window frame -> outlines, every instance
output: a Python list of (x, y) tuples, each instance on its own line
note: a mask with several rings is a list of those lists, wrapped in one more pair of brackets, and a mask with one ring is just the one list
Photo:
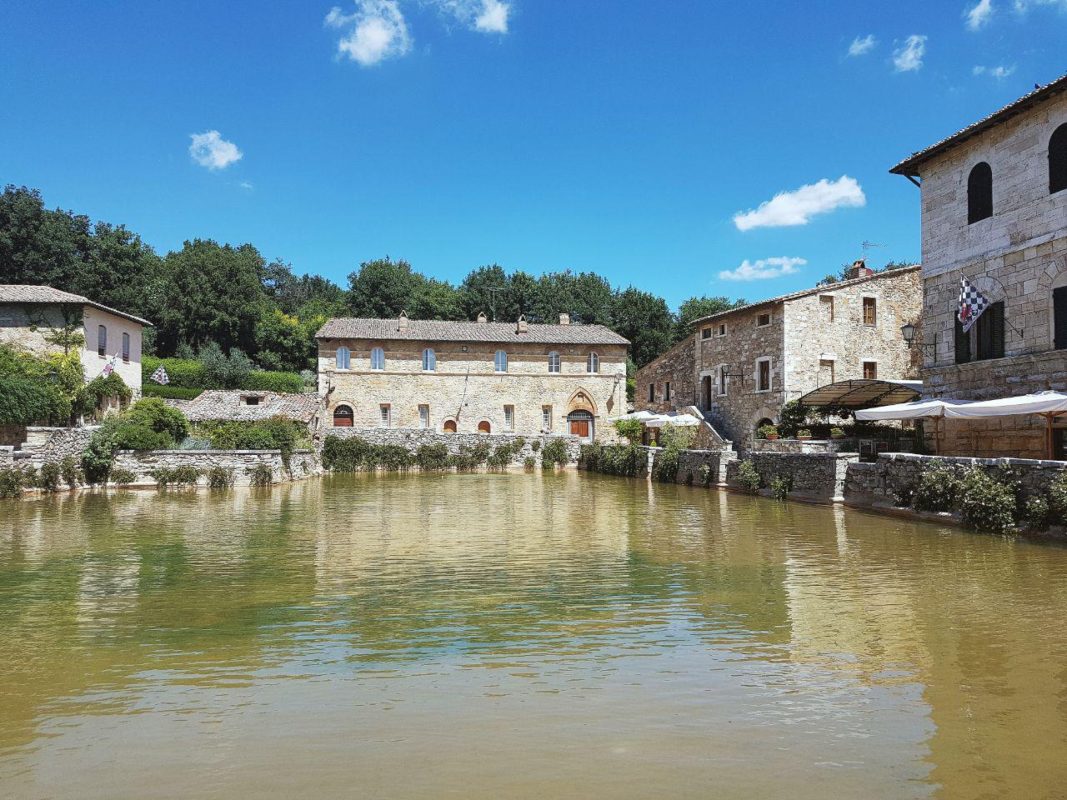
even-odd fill
[(664, 381), (664, 402), (670, 402), (671, 398), (671, 381)]
[(587, 374), (598, 374), (600, 371), (600, 361), (599, 354), (591, 350), (587, 358)]
[(652, 403), (655, 402), (655, 383), (648, 383), (648, 402)]
[[(773, 391), (773, 378), (772, 361), (771, 357), (760, 357), (755, 360), (755, 393), (768, 393)], [(761, 388), (761, 365), (767, 364), (767, 384), (766, 388)]]
[(339, 346), (335, 352), (335, 369), (340, 370), (349, 370), (351, 367), (351, 353), (350, 349), (344, 346)]
[(371, 347), (370, 356), (370, 369), (373, 371), (383, 371), (385, 368), (385, 359), (384, 348), (380, 346)]
[[(861, 301), (861, 310), (862, 324), (867, 327), (877, 327), (878, 321), (878, 305), (876, 297), (869, 295), (863, 295)], [(870, 321), (868, 321), (868, 308), (871, 312), (870, 317)]]
[(548, 354), (548, 372), (551, 374), (561, 374), (561, 359), (559, 351), (550, 351)]
[(1063, 123), (1054, 130), (1048, 139), (1048, 155), (1049, 195), (1057, 194), (1067, 189), (1067, 123)]
[[(354, 427), (354, 409), (349, 403), (340, 403), (332, 410), (331, 419), (332, 427)], [(347, 417), (342, 413), (341, 418), (349, 420), (350, 424), (348, 425), (337, 425), (338, 411), (347, 410)]]
[[(771, 326), (773, 318), (771, 312), (766, 312), (756, 314), (756, 327), (761, 328)], [(761, 321), (766, 317), (766, 322)]]
[(550, 405), (542, 405), (542, 428), (543, 432), (551, 432), (553, 429), (553, 407)]
[(719, 324), (718, 328), (717, 337), (726, 337), (728, 328), (727, 323), (724, 322)]
[(712, 334), (712, 327), (709, 326), (701, 328), (701, 339), (703, 340), (710, 339)]
[(980, 361), (993, 360), (1005, 357), (1006, 351), (1006, 306), (1003, 299), (989, 304), (975, 323), (972, 329), (975, 333), (974, 361)]
[(494, 373), (503, 374), (507, 373), (509, 370), (509, 360), (506, 350), (500, 349), (495, 351), (494, 358)]
[(388, 429), (392, 428), (392, 423), (391, 404), (387, 403), (379, 403), (379, 427), (382, 428)]
[(437, 360), (434, 348), (424, 348), (422, 352), (422, 372), (436, 372)]
[(418, 404), (419, 425), (421, 429), (425, 430), (431, 428), (430, 409), (429, 404)]
[(727, 371), (727, 365), (721, 363), (716, 370), (716, 397), (723, 397), (728, 396), (728, 383), (729, 377)]
[(98, 324), (97, 349), (98, 358), (106, 358), (107, 350), (107, 344), (108, 334), (106, 325), (102, 324)]
[(506, 404), (503, 406), (504, 420), (504, 432), (514, 432), (515, 428), (515, 406), (512, 404)]
[(131, 338), (129, 332), (123, 332), (121, 336), (121, 358), (123, 363), (130, 363), (131, 353)]
[[(861, 375), (864, 380), (878, 380), (878, 367), (879, 365), (877, 359), (861, 359)], [(867, 371), (868, 364), (873, 367), (873, 375), (868, 378)]]
[[(968, 226), (986, 219), (992, 218), (994, 214), (993, 189), (993, 175), (991, 166), (988, 162), (983, 160), (974, 164), (968, 173), (967, 182), (967, 212)], [(984, 183), (988, 175), (988, 184)]]

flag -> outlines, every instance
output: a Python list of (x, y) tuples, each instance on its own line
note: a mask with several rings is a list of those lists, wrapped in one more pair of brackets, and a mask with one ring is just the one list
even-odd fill
[(990, 304), (986, 297), (963, 277), (961, 277), (961, 288), (959, 297), (958, 316), (964, 332), (968, 332), (984, 311)]
[(166, 385), (170, 382), (164, 366), (160, 365), (149, 378), (151, 380), (161, 385)]
[(105, 365), (102, 371), (102, 375), (105, 377), (110, 376), (114, 369), (114, 360), (109, 360)]

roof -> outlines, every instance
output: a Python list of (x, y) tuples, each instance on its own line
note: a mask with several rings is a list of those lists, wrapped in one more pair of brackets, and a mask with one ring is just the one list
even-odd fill
[[(218, 420), (237, 421), (257, 421), (280, 417), (307, 423), (312, 421), (322, 407), (322, 398), (316, 393), (287, 394), (265, 391), (221, 390), (206, 390), (194, 399), (175, 404), (191, 422)], [(255, 405), (246, 405), (241, 400), (247, 397), (256, 397), (260, 401)]]
[(775, 297), (733, 308), (694, 320), (691, 324), (694, 326), (734, 314), (753, 310), (757, 308), (789, 301), (816, 294), (825, 294), (843, 288), (851, 287), (866, 282), (892, 277), (917, 271), (921, 269), (921, 265), (913, 265), (874, 273), (866, 276), (820, 285), (788, 294)]
[(406, 330), (399, 329), (398, 319), (335, 318), (326, 322), (316, 334), (316, 339), (352, 339), (507, 343), (512, 342), (524, 342), (548, 344), (577, 344), (630, 345), (628, 340), (602, 325), (581, 325), (528, 324), (526, 332), (518, 334), (516, 323), (478, 322), (461, 322), (430, 320), (408, 320)]
[(152, 323), (146, 320), (93, 301), (83, 296), (63, 291), (45, 285), (6, 285), (0, 284), (0, 303), (59, 304), (73, 304), (88, 305), (115, 315), (120, 316), (146, 326), (152, 326)]
[(1002, 123), (1067, 90), (1067, 73), (1045, 85), (1037, 87), (1027, 94), (978, 121), (920, 151), (913, 154), (890, 169), (890, 173), (908, 176), (917, 176), (919, 166), (945, 151), (997, 125)]
[(810, 407), (832, 406), (851, 409), (862, 409), (906, 402), (919, 398), (922, 382), (917, 380), (875, 380), (861, 379), (839, 381), (818, 388), (797, 399), (799, 403)]

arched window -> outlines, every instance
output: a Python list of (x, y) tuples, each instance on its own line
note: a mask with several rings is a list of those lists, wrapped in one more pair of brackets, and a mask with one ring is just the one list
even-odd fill
[(560, 373), (560, 357), (559, 352), (553, 351), (548, 354), (548, 369), (549, 373)]
[(125, 363), (129, 363), (130, 359), (130, 354), (131, 342), (129, 333), (124, 332), (121, 339), (122, 345), (122, 361)]
[(1053, 133), (1049, 141), (1049, 150), (1048, 154), (1049, 164), (1049, 186), (1050, 194), (1067, 189), (1067, 122), (1057, 128)]
[(457, 424), (455, 420), (450, 419), (444, 421), (443, 428), (443, 433), (457, 433)]
[(352, 427), (354, 420), (354, 413), (352, 408), (347, 405), (339, 405), (334, 409), (333, 416), (333, 427)]
[(598, 373), (600, 364), (598, 354), (595, 352), (590, 352), (587, 364), (587, 372), (592, 373)]
[(479, 434), (491, 434), (491, 426), (489, 422), (485, 420), (478, 422), (477, 430)]
[(382, 347), (374, 347), (371, 351), (371, 370), (383, 370), (385, 365), (384, 355), (384, 351)]
[(97, 349), (99, 357), (106, 357), (107, 349), (107, 330), (105, 325), (98, 325), (98, 338)]
[(336, 358), (335, 360), (337, 369), (346, 370), (350, 369), (350, 350), (346, 347), (339, 347), (336, 352)]
[(506, 373), (508, 370), (508, 357), (505, 350), (497, 350), (495, 354), (494, 363), (494, 371), (500, 373)]
[(968, 224), (972, 224), (978, 221), (991, 217), (993, 213), (993, 204), (992, 189), (993, 183), (991, 167), (987, 162), (980, 162), (973, 167), (968, 178)]
[(436, 367), (436, 358), (434, 350), (429, 348), (423, 350), (422, 357), (422, 367), (423, 371), (435, 371)]

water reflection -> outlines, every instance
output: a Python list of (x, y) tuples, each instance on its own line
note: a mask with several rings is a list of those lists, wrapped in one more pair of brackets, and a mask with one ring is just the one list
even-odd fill
[(370, 796), (560, 797), (850, 796), (854, 797), (1057, 797), (1067, 773), (1057, 754), (1067, 745), (1067, 551), (977, 536), (853, 512), (570, 473), (561, 475), (340, 476), (264, 491), (87, 494), (3, 504), (0, 520), (0, 783), (10, 795), (70, 797), (349, 794), (354, 785)]

